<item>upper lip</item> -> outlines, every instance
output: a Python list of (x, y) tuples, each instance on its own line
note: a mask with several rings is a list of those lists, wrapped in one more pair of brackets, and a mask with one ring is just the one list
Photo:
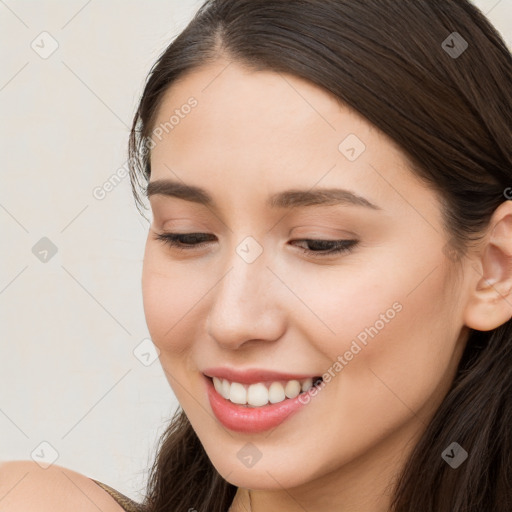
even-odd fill
[(203, 374), (209, 377), (215, 377), (227, 380), (231, 382), (237, 382), (243, 384), (251, 384), (259, 382), (289, 380), (300, 380), (317, 377), (319, 375), (307, 374), (297, 374), (277, 372), (270, 370), (255, 368), (239, 369), (224, 367), (211, 367), (203, 370)]

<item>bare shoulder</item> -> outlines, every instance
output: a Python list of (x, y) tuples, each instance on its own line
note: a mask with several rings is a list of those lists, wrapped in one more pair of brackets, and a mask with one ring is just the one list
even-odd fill
[(91, 512), (101, 510), (105, 512), (123, 512), (121, 506), (105, 491), (92, 480), (84, 475), (56, 464), (44, 470), (35, 462), (26, 460), (0, 462), (0, 511), (5, 512), (70, 512)]

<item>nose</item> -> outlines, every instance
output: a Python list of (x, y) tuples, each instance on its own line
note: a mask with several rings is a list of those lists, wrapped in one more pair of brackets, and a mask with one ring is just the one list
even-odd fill
[(237, 252), (230, 258), (227, 270), (212, 291), (211, 299), (212, 303), (207, 320), (207, 327), (208, 333), (222, 348), (234, 350), (249, 342), (257, 341), (271, 341), (279, 339), (282, 335), (285, 328), (285, 310), (283, 300), (283, 285), (267, 266), (267, 261), (263, 254), (250, 263), (244, 260)]

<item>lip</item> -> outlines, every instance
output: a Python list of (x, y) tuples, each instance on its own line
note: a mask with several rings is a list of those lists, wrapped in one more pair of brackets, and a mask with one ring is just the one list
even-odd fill
[(260, 382), (268, 382), (294, 380), (303, 380), (309, 378), (314, 378), (322, 375), (302, 374), (297, 374), (283, 373), (269, 370), (254, 368), (249, 368), (244, 370), (225, 367), (213, 367), (203, 370), (203, 374), (209, 377), (217, 377), (222, 379), (226, 379), (231, 382), (236, 382), (249, 385)]
[(314, 398), (313, 395), (309, 395), (305, 403), (302, 401), (309, 392), (303, 392), (293, 399), (286, 399), (280, 403), (270, 404), (259, 407), (249, 407), (233, 403), (222, 396), (215, 390), (212, 379), (205, 375), (202, 375), (206, 383), (207, 393), (212, 411), (220, 423), (225, 427), (233, 431), (252, 434), (263, 432), (276, 427), (294, 414), (298, 412)]

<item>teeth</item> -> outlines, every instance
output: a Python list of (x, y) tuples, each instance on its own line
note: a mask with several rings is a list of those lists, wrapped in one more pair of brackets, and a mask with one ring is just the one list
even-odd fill
[(296, 380), (292, 380), (288, 382), (287, 382), (286, 386), (284, 390), (285, 391), (285, 395), (289, 398), (295, 398), (301, 391), (301, 384)]
[(282, 385), (278, 382), (273, 382), (270, 386), (268, 393), (268, 396), (270, 403), (277, 403), (282, 401), (286, 398), (284, 389)]
[[(269, 400), (269, 392), (266, 387), (263, 383), (258, 383), (249, 386), (247, 393), (247, 399), (246, 403), (253, 406), (262, 406), (267, 404)], [(278, 383), (272, 383), (274, 384), (281, 385)]]
[(222, 383), (222, 387), (221, 392), (222, 396), (226, 399), (230, 399), (230, 384), (227, 380), (223, 380)]
[(302, 390), (303, 392), (307, 391), (311, 388), (313, 384), (313, 379), (311, 378), (305, 379), (302, 385)]
[(229, 400), (234, 403), (243, 405), (247, 403), (247, 391), (243, 385), (236, 382), (232, 382), (230, 388)]
[(224, 397), (222, 381), (219, 379), (215, 377), (214, 376), (213, 381), (214, 387), (216, 391)]
[(258, 407), (266, 405), (269, 403), (278, 403), (283, 401), (287, 398), (295, 398), (302, 392), (308, 391), (313, 386), (313, 378), (308, 378), (301, 381), (295, 380), (287, 381), (284, 386), (282, 382), (272, 382), (268, 388), (264, 383), (260, 383), (252, 384), (248, 386), (243, 384), (213, 377), (213, 384), (216, 391), (225, 398), (236, 404), (245, 405), (252, 407)]

